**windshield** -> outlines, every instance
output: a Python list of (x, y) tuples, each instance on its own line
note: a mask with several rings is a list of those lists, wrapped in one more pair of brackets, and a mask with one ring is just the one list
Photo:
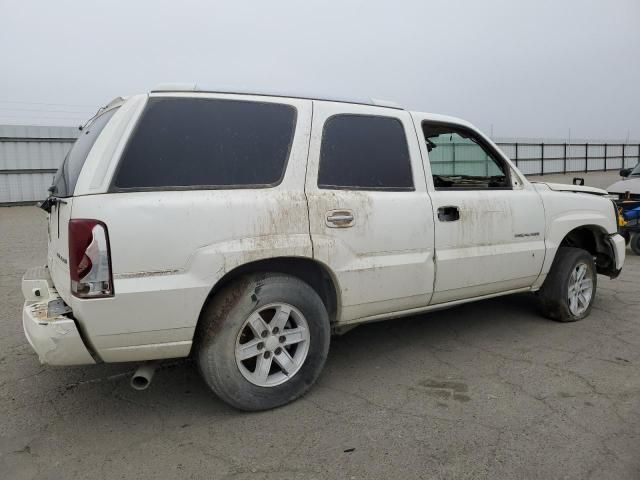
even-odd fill
[(85, 127), (60, 166), (54, 177), (51, 190), (51, 194), (57, 197), (68, 197), (72, 196), (79, 176), (85, 161), (96, 140), (117, 109), (113, 108), (96, 117), (90, 124)]

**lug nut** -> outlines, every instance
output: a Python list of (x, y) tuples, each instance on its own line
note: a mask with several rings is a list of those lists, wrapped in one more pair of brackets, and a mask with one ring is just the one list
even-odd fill
[(279, 328), (278, 327), (274, 327), (272, 330), (273, 335), (274, 334), (277, 334), (279, 332)]
[(271, 354), (271, 352), (269, 351), (265, 351), (264, 354), (264, 358), (266, 359), (270, 358)]
[(286, 341), (286, 337), (283, 335), (279, 337), (279, 341), (280, 343), (284, 343)]
[(269, 331), (265, 330), (261, 333), (261, 337), (264, 338), (266, 338), (268, 336), (268, 332)]
[(282, 352), (282, 348), (281, 347), (277, 347), (274, 352), (277, 356), (278, 355)]
[(264, 348), (264, 344), (263, 342), (259, 342), (257, 345), (257, 349), (260, 350), (262, 350)]

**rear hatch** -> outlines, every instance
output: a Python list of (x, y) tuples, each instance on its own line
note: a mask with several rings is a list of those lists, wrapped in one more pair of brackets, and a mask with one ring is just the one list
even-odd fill
[(72, 203), (72, 197), (63, 199), (54, 204), (49, 215), (48, 234), (48, 247), (47, 262), (52, 280), (58, 292), (68, 305), (71, 299), (70, 288), (70, 278), (68, 262), (69, 257), (68, 232), (68, 224), (71, 217)]
[(57, 172), (50, 190), (52, 199), (48, 222), (48, 253), (47, 262), (53, 282), (58, 292), (68, 305), (71, 300), (69, 261), (69, 222), (72, 217), (73, 196), (76, 184), (86, 160), (96, 140), (117, 109), (112, 108), (104, 112), (100, 113), (85, 126)]

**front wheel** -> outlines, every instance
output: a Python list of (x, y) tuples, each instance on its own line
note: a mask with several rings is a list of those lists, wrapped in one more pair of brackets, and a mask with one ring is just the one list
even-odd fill
[(590, 253), (582, 249), (569, 247), (560, 247), (557, 252), (550, 271), (540, 291), (540, 298), (544, 315), (554, 320), (564, 322), (570, 322), (582, 319), (589, 315), (596, 292), (597, 282), (597, 275), (594, 260)]
[(294, 277), (273, 273), (251, 275), (238, 280), (222, 290), (211, 300), (202, 313), (196, 357), (202, 376), (211, 389), (224, 401), (239, 409), (251, 411), (264, 410), (284, 405), (304, 394), (319, 376), (328, 354), (330, 335), (328, 314), (320, 297), (308, 284)]

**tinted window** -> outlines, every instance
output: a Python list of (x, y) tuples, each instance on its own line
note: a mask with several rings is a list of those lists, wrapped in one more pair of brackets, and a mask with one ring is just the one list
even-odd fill
[(72, 196), (80, 173), (88, 155), (96, 140), (117, 109), (116, 107), (102, 114), (94, 119), (89, 125), (85, 127), (65, 158), (61, 166), (54, 177), (53, 184), (53, 195), (60, 197), (67, 197)]
[(293, 107), (281, 104), (211, 99), (177, 98), (151, 98), (123, 155), (114, 182), (115, 188), (130, 189), (150, 189), (164, 187), (261, 186), (278, 184), (283, 176), (294, 132), (296, 113)]
[(413, 184), (409, 152), (403, 127), (400, 121), (394, 118), (387, 117), (344, 114), (331, 117), (325, 123), (321, 147), (318, 184), (322, 188), (370, 189), (377, 190), (413, 190)]
[(481, 138), (470, 130), (453, 125), (424, 122), (423, 128), (434, 184), (437, 189), (450, 188), (485, 189), (490, 188), (509, 188), (504, 162), (484, 143)]

